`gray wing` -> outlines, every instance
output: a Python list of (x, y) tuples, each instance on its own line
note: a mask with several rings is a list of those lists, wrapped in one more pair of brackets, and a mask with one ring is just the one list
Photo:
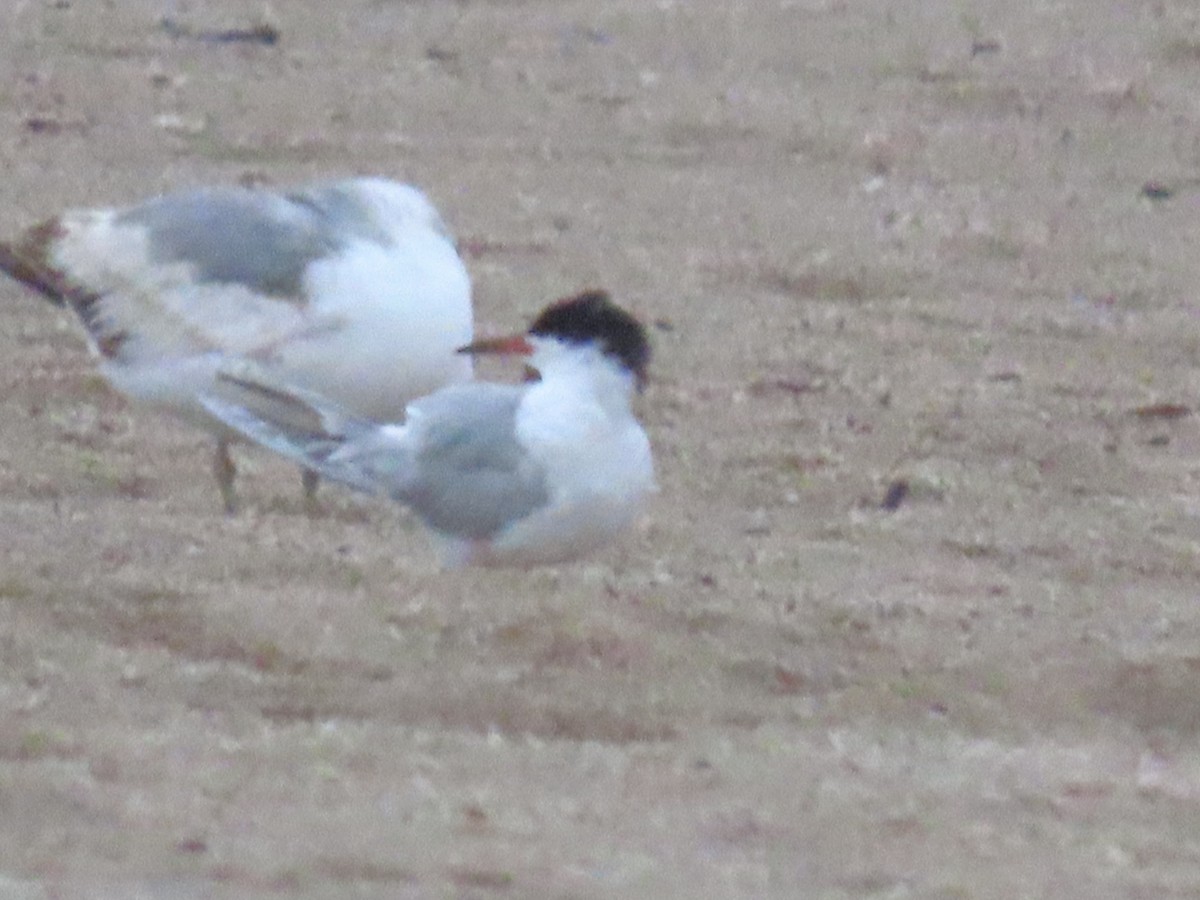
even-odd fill
[[(132, 364), (217, 350), (233, 354), (269, 353), (286, 343), (344, 328), (346, 306), (353, 308), (353, 292), (310, 295), (314, 263), (354, 260), (351, 248), (366, 242), (390, 250), (413, 238), (427, 242), (431, 231), (449, 241), (437, 212), (418, 189), (385, 179), (356, 178), (314, 185), (285, 194), (244, 188), (220, 187), (174, 193), (122, 210), (76, 208), (29, 230), (13, 243), (0, 244), (0, 270), (80, 313), (95, 348), (105, 357)], [(445, 262), (451, 279), (468, 280), (458, 261)], [(404, 270), (405, 263), (399, 260), (389, 278)]]
[(235, 431), (329, 479), (368, 493), (383, 492), (413, 508), (428, 526), (447, 535), (465, 538), (486, 538), (547, 503), (544, 468), (530, 457), (516, 438), (516, 411), (525, 389), (519, 386), (477, 383), (446, 388), (411, 404), (405, 426), (382, 425), (350, 415), (315, 393), (272, 382), (269, 376), (251, 363), (227, 364), (219, 375), (220, 394), (205, 394), (200, 400), (207, 410)]
[(348, 199), (330, 215), (323, 206), (300, 194), (284, 196), (268, 192), (233, 188), (215, 188), (168, 195), (130, 209), (117, 216), (117, 224), (144, 227), (150, 259), (155, 263), (189, 263), (198, 283), (239, 283), (262, 295), (299, 301), (302, 297), (304, 271), (314, 261), (338, 250), (348, 237), (357, 236), (339, 229), (351, 214)]
[(517, 409), (525, 388), (513, 385), (476, 383), (443, 389), (410, 405), (407, 429), (413, 452), (410, 468), (393, 481), (392, 496), (412, 506), (429, 526), (446, 534), (469, 538), (486, 538), (545, 504), (548, 497), (543, 466), (535, 462), (518, 442), (515, 427)]
[(351, 415), (316, 393), (273, 382), (267, 373), (250, 361), (233, 361), (225, 364), (219, 373), (214, 391), (200, 395), (199, 400), (206, 410), (235, 432), (327, 478), (368, 493), (378, 493), (382, 487), (373, 473), (358, 462), (354, 454), (344, 453), (346, 447), (376, 448), (382, 441), (395, 448), (397, 431)]

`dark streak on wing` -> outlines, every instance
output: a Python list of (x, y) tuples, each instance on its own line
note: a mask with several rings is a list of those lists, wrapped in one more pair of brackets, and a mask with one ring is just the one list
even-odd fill
[(64, 274), (50, 265), (47, 256), (48, 247), (63, 235), (58, 219), (51, 219), (26, 231), (15, 245), (0, 242), (0, 270), (40, 293), (56, 305), (70, 307), (81, 319), (99, 353), (106, 358), (116, 358), (129, 335), (126, 331), (109, 329), (101, 316), (98, 304), (102, 295), (71, 283)]
[(218, 376), (216, 392), (199, 395), (199, 402), (223, 423), (252, 440), (330, 479), (368, 493), (376, 493), (379, 487), (366, 477), (360, 469), (337, 458), (338, 453), (349, 440), (362, 440), (379, 430), (374, 423), (348, 416), (316, 394), (267, 383), (251, 375), (245, 378), (222, 371)]
[(358, 473), (345, 467), (332, 466), (326, 461), (342, 446), (342, 438), (338, 436), (325, 437), (299, 434), (263, 417), (256, 412), (212, 394), (201, 394), (197, 399), (213, 415), (227, 426), (258, 444), (318, 473), (323, 477), (369, 493), (374, 493), (374, 486), (358, 477)]
[(316, 441), (341, 443), (348, 439), (356, 439), (377, 429), (376, 423), (358, 417), (344, 410), (319, 394), (290, 385), (272, 382), (269, 373), (247, 360), (236, 360), (228, 363), (218, 372), (214, 395), (234, 402), (251, 414), (279, 428), (300, 443)]

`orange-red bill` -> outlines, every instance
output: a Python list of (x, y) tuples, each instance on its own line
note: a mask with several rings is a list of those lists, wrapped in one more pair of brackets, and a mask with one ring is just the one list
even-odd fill
[(457, 349), (458, 353), (482, 354), (531, 355), (534, 349), (524, 334), (512, 336), (479, 340)]

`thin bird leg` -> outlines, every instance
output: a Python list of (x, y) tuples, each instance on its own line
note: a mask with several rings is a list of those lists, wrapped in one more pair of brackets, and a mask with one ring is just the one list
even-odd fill
[(310, 469), (302, 468), (302, 483), (304, 494), (304, 502), (305, 508), (309, 515), (315, 515), (319, 510), (316, 498), (316, 494), (320, 480), (318, 473)]
[(238, 507), (233, 485), (236, 472), (236, 467), (229, 453), (229, 442), (220, 437), (217, 441), (216, 451), (214, 459), (214, 472), (223, 501), (225, 511), (227, 515), (233, 515)]

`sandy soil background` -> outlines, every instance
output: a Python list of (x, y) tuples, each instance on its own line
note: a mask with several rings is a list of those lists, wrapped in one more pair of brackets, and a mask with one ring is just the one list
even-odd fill
[(276, 44), (217, 40), (220, 30), (254, 27), (258, 8), (234, 0), (15, 1), (0, 6), (0, 233), (7, 235), (67, 206), (129, 202), (172, 187), (249, 179), (282, 185), (335, 174), (378, 173), (421, 184), (465, 242), (482, 333), (513, 329), (553, 296), (600, 284), (653, 324), (657, 365), (639, 409), (655, 444), (663, 490), (644, 526), (606, 554), (560, 570), (442, 573), (422, 529), (398, 509), (326, 487), (321, 517), (305, 516), (293, 467), (245, 449), (242, 514), (221, 515), (205, 436), (122, 402), (94, 373), (75, 322), (13, 284), (0, 285), (0, 898), (451, 897), (1169, 898), (1200, 894), (1200, 434), (1195, 415), (1200, 344), (1200, 12), (1192, 2), (1004, 2), (520, 0), (276, 2)]

